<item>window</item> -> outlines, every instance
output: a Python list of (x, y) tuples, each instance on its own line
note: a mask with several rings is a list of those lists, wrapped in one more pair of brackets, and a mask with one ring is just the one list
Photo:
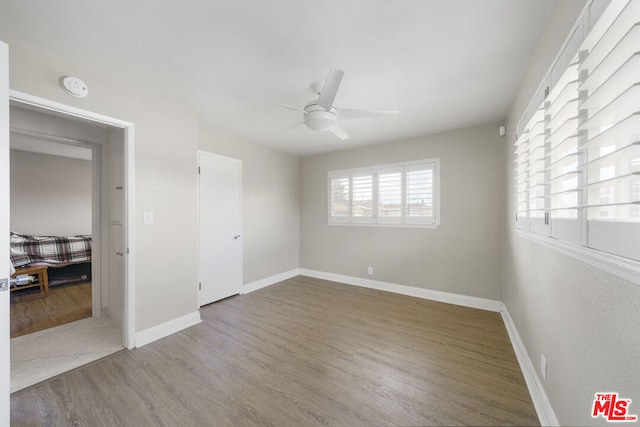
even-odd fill
[(348, 222), (350, 214), (350, 176), (337, 176), (330, 179), (330, 215), (335, 221)]
[(434, 227), (439, 225), (438, 199), (439, 187), (439, 159), (426, 160), (343, 171), (329, 172), (328, 177), (328, 223), (333, 225), (342, 224), (356, 224)]
[(373, 216), (373, 172), (364, 172), (355, 174), (352, 176), (353, 190), (351, 204), (352, 221), (356, 222), (371, 223)]
[[(566, 46), (576, 45), (576, 49), (565, 48), (552, 71), (553, 90), (545, 90), (545, 100), (524, 116), (515, 145), (515, 201), (517, 228), (528, 234), (543, 236), (554, 242), (564, 242), (630, 260), (632, 268), (638, 270), (640, 257), (640, 115), (640, 1), (610, 2), (587, 36), (576, 42), (578, 31), (574, 32)], [(558, 70), (557, 63), (562, 63), (563, 70)]]

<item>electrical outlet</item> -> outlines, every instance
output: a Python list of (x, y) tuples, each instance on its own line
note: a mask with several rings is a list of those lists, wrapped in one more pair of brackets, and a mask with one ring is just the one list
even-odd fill
[(367, 270), (367, 274), (371, 276), (372, 274), (373, 276), (373, 267), (368, 267)]
[(547, 361), (544, 355), (542, 354), (541, 353), (540, 364), (540, 369), (541, 375), (543, 380), (546, 380), (547, 374)]
[(145, 225), (150, 225), (154, 224), (154, 213), (152, 212), (144, 212), (143, 217), (143, 221)]

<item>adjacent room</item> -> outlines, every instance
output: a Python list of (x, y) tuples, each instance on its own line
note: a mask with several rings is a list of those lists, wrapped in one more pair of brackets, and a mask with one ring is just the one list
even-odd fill
[[(122, 349), (121, 285), (117, 278), (123, 270), (96, 246), (102, 242), (103, 227), (118, 228), (117, 216), (100, 215), (101, 206), (117, 205), (119, 190), (109, 191), (119, 172), (117, 157), (110, 154), (118, 143), (108, 136), (112, 131), (102, 125), (90, 124), (15, 103), (10, 107), (10, 183), (10, 255), (15, 277), (31, 275), (35, 281), (11, 287), (10, 312), (11, 344), (11, 391), (14, 392)], [(102, 193), (110, 193), (113, 200), (103, 199)], [(108, 208), (110, 213), (117, 213), (118, 207)]]
[[(640, 409), (640, 123), (639, 0), (253, 0), (197, 2), (44, 2), (10, 0), (0, 2), (0, 95), (8, 107), (0, 110), (0, 224), (0, 264), (8, 291), (0, 293), (3, 334), (0, 338), (0, 424), (26, 425), (602, 425), (612, 421), (636, 422)], [(44, 355), (53, 340), (61, 346)]]

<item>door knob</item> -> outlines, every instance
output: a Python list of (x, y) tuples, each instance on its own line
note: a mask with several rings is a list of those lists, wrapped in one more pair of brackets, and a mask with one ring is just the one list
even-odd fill
[(236, 239), (236, 240), (240, 238), (240, 236), (241, 235), (238, 234), (234, 235), (234, 239)]

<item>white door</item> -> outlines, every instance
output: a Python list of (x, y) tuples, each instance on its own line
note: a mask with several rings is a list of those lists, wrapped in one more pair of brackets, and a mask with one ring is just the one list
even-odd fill
[(240, 293), (242, 285), (242, 241), (241, 236), (242, 214), (241, 210), (242, 190), (242, 161), (208, 153), (200, 152), (198, 156), (199, 176), (199, 303), (200, 306)]
[[(9, 196), (10, 192), (9, 179), (9, 104), (8, 81), (8, 46), (0, 41), (0, 279), (9, 278)], [(2, 289), (0, 295), (0, 425), (9, 425), (10, 391), (10, 326), (9, 291)]]

